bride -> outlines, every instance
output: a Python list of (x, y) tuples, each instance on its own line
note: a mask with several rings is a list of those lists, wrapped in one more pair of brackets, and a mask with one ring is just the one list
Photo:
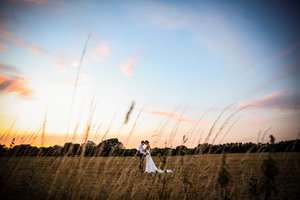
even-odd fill
[[(164, 173), (164, 171), (160, 169), (158, 169), (153, 161), (153, 160), (150, 153), (150, 146), (149, 141), (145, 141), (146, 146), (145, 150), (146, 154), (146, 162), (145, 173), (153, 173), (157, 172), (160, 173)], [(170, 170), (166, 170), (167, 173), (172, 173), (172, 171)]]

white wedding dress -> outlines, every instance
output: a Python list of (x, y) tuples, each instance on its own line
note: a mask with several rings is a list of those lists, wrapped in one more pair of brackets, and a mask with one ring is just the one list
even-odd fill
[(156, 173), (154, 172), (162, 173), (166, 172), (168, 173), (172, 173), (172, 170), (168, 170), (164, 171), (160, 169), (157, 168), (151, 156), (150, 151), (150, 147), (147, 151), (146, 149), (146, 162), (145, 173)]

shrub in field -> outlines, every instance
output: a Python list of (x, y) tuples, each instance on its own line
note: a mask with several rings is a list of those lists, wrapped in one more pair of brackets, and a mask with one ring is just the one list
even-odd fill
[(159, 168), (162, 170), (165, 170), (167, 165), (167, 159), (166, 154), (160, 155), (159, 153), (158, 156), (160, 160), (160, 164)]
[[(277, 191), (275, 181), (276, 176), (279, 174), (279, 171), (277, 163), (272, 157), (272, 155), (274, 152), (275, 151), (271, 149), (268, 155), (267, 159), (264, 160), (262, 165), (261, 168), (262, 171), (264, 176), (262, 185), (261, 190), (264, 194), (264, 199), (266, 200), (270, 199), (272, 192), (276, 192)], [(270, 139), (271, 145), (274, 145), (275, 139), (273, 135), (270, 135)]]
[(267, 200), (270, 198), (272, 192), (276, 192), (277, 191), (275, 182), (275, 178), (279, 173), (279, 172), (276, 161), (272, 158), (271, 154), (269, 154), (267, 159), (263, 161), (261, 168), (262, 171), (264, 176), (263, 180), (262, 189), (261, 187), (262, 193), (263, 191), (265, 195), (264, 199)]
[(172, 149), (170, 148), (165, 147), (165, 148), (159, 150), (161, 150), (159, 154), (158, 152), (157, 155), (160, 161), (160, 166), (158, 167), (162, 170), (166, 170), (167, 166), (167, 156), (171, 154), (172, 153)]
[(181, 162), (181, 179), (183, 190), (182, 196), (183, 195), (182, 199), (186, 200), (189, 199), (189, 190), (192, 185), (192, 183), (189, 178), (189, 174), (186, 167), (187, 167), (186, 159), (187, 157), (187, 147), (183, 145), (187, 142), (188, 138), (184, 135), (182, 141), (182, 145), (180, 146), (175, 149), (176, 155), (181, 155), (180, 164)]
[(217, 181), (219, 185), (220, 200), (221, 199), (230, 199), (227, 195), (227, 187), (229, 183), (231, 178), (231, 174), (230, 174), (228, 165), (226, 163), (226, 155), (227, 154), (223, 153), (221, 163), (219, 172)]

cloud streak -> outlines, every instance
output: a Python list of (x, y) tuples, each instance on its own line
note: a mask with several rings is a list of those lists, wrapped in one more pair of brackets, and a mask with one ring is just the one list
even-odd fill
[(20, 39), (10, 39), (11, 43), (17, 46), (23, 47), (34, 54), (38, 55), (48, 52), (45, 49), (40, 46), (36, 45)]
[(270, 93), (261, 97), (239, 104), (239, 107), (250, 106), (253, 108), (275, 109), (300, 109), (300, 94), (298, 93), (287, 93), (289, 92), (283, 90), (279, 90), (272, 93)]
[[(3, 22), (0, 22), (0, 41), (2, 44), (0, 44), (0, 52), (4, 51), (3, 50), (3, 43), (25, 48), (27, 50), (32, 53), (36, 55), (39, 55), (47, 53), (47, 50), (40, 46), (24, 40), (17, 38), (13, 38), (12, 35), (13, 35), (11, 31), (8, 30)], [(6, 47), (4, 50), (6, 51)], [(1, 50), (2, 48), (2, 51)]]
[(250, 92), (251, 93), (265, 89), (273, 85), (279, 81), (286, 79), (289, 79), (294, 76), (299, 76), (300, 74), (300, 70), (299, 68), (300, 60), (289, 65), (284, 65), (282, 66), (270, 76), (260, 83), (255, 86)]
[(162, 116), (175, 121), (180, 121), (185, 122), (191, 124), (195, 124), (199, 123), (199, 120), (191, 119), (184, 116), (182, 116), (172, 112), (163, 111), (159, 111), (155, 110), (157, 111), (149, 111), (148, 113), (153, 115)]

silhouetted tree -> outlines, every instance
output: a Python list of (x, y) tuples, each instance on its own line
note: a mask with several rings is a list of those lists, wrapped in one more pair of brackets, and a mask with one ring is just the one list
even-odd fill
[(120, 149), (124, 149), (124, 147), (122, 143), (116, 138), (112, 138), (112, 139), (105, 140), (100, 143), (96, 146), (95, 152), (97, 156), (105, 156), (116, 155)]
[(182, 145), (181, 145), (179, 146), (178, 146), (172, 151), (172, 155), (186, 155), (188, 152), (188, 148), (186, 146)]
[[(83, 149), (85, 148), (84, 156), (137, 156), (137, 149), (126, 149), (120, 141), (116, 138), (112, 138), (103, 141), (97, 145), (92, 141), (88, 141), (87, 143), (80, 145), (81, 144), (65, 143), (63, 147), (58, 145), (54, 145), (53, 147), (39, 147), (41, 148), (34, 147), (28, 144), (17, 145), (10, 148), (4, 147), (6, 146), (0, 144), (0, 156), (75, 156), (82, 155)], [(206, 143), (202, 144), (198, 144), (195, 148), (188, 148), (184, 145), (178, 146), (174, 149), (168, 148), (153, 148), (151, 151), (151, 155), (155, 156), (162, 155), (172, 155), (186, 155), (205, 154), (209, 153), (218, 154), (223, 152), (228, 153), (240, 153), (269, 152), (300, 152), (300, 140), (285, 141), (282, 141), (278, 143), (273, 142), (264, 144), (260, 143), (257, 144), (249, 142), (250, 143), (230, 143), (214, 145)]]
[(68, 142), (69, 143), (65, 143), (62, 151), (62, 156), (67, 156), (71, 154), (72, 148), (72, 143)]
[(84, 156), (94, 156), (96, 144), (92, 141), (88, 141), (84, 144), (81, 145), (84, 147)]
[(0, 156), (5, 156), (6, 155), (7, 149), (5, 146), (6, 145), (0, 145)]

